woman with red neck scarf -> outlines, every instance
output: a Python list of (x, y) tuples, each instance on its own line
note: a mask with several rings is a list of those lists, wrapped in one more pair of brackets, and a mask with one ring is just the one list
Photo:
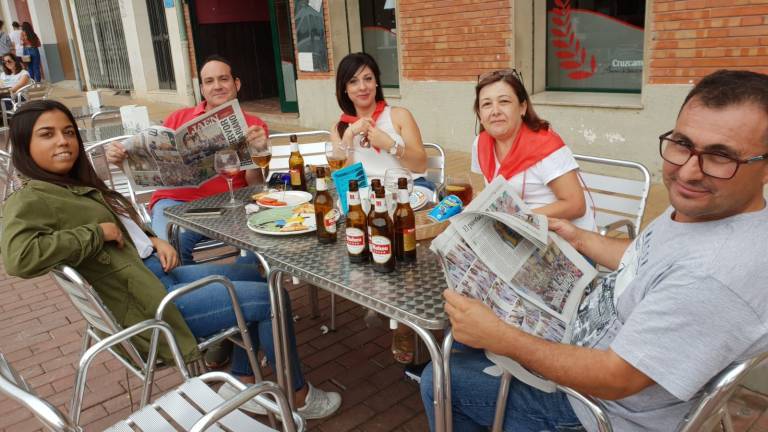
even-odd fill
[(405, 168), (411, 171), (415, 184), (426, 182), (425, 173), (427, 166), (427, 159), (419, 129), (411, 113), (405, 108), (388, 106), (384, 98), (380, 80), (379, 67), (371, 56), (365, 53), (352, 53), (342, 59), (337, 69), (336, 80), (336, 95), (342, 114), (338, 122), (331, 127), (331, 140), (352, 149), (348, 163), (362, 162), (367, 175), (373, 178), (384, 178), (387, 168)]
[(538, 117), (531, 104), (530, 99), (515, 70), (501, 70), (482, 75), (476, 87), (475, 112), (481, 124), (481, 132), (473, 143), (471, 169), (475, 173), (482, 174), (487, 184), (500, 175), (509, 181), (518, 195), (537, 213), (552, 217), (571, 220), (580, 227), (589, 230), (595, 230), (595, 224), (591, 209), (587, 205), (578, 173), (579, 168), (572, 154), (558, 134), (553, 131), (548, 122)]

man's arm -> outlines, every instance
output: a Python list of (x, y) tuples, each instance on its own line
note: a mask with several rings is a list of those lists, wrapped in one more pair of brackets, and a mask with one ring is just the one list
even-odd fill
[(578, 228), (571, 223), (561, 219), (549, 218), (549, 229), (570, 243), (577, 251), (598, 263), (612, 270), (617, 269), (620, 263), (622, 257), (626, 249), (631, 243), (630, 239), (606, 237), (594, 232), (583, 230)]
[(484, 304), (478, 300), (468, 298), (447, 289), (444, 293), (446, 301), (445, 309), (449, 315), (455, 340), (476, 348), (485, 349), (511, 358), (527, 368), (558, 384), (570, 387), (582, 393), (606, 400), (620, 399), (637, 393), (655, 382), (610, 350), (605, 351), (551, 342), (529, 334), (503, 322)]

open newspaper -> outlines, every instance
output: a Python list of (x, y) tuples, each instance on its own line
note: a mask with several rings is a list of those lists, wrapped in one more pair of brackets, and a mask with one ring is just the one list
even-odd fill
[(125, 142), (127, 157), (124, 163), (124, 169), (136, 189), (157, 188), (170, 188), (186, 186), (198, 186), (216, 175), (214, 167), (214, 154), (221, 149), (232, 149), (238, 151), (242, 169), (255, 168), (251, 160), (245, 144), (247, 125), (237, 100), (233, 100), (187, 122), (176, 130), (160, 126), (154, 126), (144, 130)]
[[(506, 180), (499, 176), (460, 214), (451, 219), (451, 225), (432, 242), (431, 249), (440, 256), (449, 287), (457, 292), (483, 301), (504, 321), (529, 333), (551, 341), (569, 343), (572, 335), (572, 323), (585, 289), (598, 272), (566, 241), (548, 230), (547, 217), (532, 212), (516, 194)], [(556, 385), (530, 372), (509, 358), (486, 352), (488, 358), (524, 382), (547, 392), (555, 391)]]

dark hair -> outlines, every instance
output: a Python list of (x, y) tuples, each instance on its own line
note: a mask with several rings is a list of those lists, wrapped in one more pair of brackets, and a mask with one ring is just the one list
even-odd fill
[(201, 64), (198, 73), (199, 76), (204, 66), (209, 63), (215, 61), (221, 62), (229, 66), (231, 75), (235, 79), (239, 79), (239, 77), (236, 73), (234, 68), (230, 60), (222, 56), (217, 54), (213, 54), (205, 58)]
[[(130, 202), (117, 192), (108, 188), (95, 172), (85, 152), (83, 142), (74, 117), (67, 107), (55, 100), (36, 100), (24, 103), (10, 120), (9, 138), (13, 148), (12, 157), (12, 163), (16, 170), (28, 178), (55, 184), (63, 187), (70, 186), (83, 186), (95, 188), (102, 193), (105, 201), (113, 212), (132, 218), (137, 224), (142, 225), (138, 214)], [(67, 174), (62, 175), (49, 172), (39, 167), (34, 161), (29, 150), (35, 125), (41, 115), (54, 110), (60, 111), (66, 115), (75, 129), (79, 150), (77, 158), (71, 170)]]
[(10, 56), (14, 61), (14, 71), (7, 67), (4, 61), (2, 63), (2, 68), (4, 72), (8, 75), (15, 74), (20, 72), (24, 69), (22, 64), (20, 58), (10, 51), (9, 53), (2, 55), (3, 61), (5, 57)]
[(0, 20), (0, 28), (4, 25), (4, 21), (2, 20)]
[(12, 27), (15, 28), (19, 28), (20, 26), (20, 25), (17, 21), (13, 21), (12, 23)]
[(34, 31), (32, 26), (28, 21), (24, 21), (21, 26), (24, 33), (26, 33), (26, 38), (35, 46), (39, 46), (39, 39), (38, 35)]
[[(523, 117), (523, 123), (533, 131), (537, 132), (542, 129), (547, 130), (549, 127), (549, 122), (540, 118), (533, 108), (531, 100), (522, 82), (517, 78), (512, 70), (499, 70), (487, 74), (480, 77), (475, 89), (476, 96), (474, 103), (474, 111), (478, 119), (480, 119), (479, 108), (479, 96), (481, 89), (496, 82), (503, 81), (511, 86), (518, 100), (521, 103), (526, 102), (526, 111)], [(481, 122), (480, 131), (484, 130)]]
[[(384, 97), (382, 88), (379, 84), (381, 83), (380, 76), (380, 70), (376, 62), (372, 56), (366, 53), (359, 52), (349, 54), (342, 59), (338, 66), (336, 73), (336, 96), (339, 106), (343, 112), (349, 115), (356, 116), (356, 110), (353, 103), (346, 92), (347, 83), (351, 80), (360, 69), (366, 66), (370, 68), (373, 73), (377, 85), (375, 97), (376, 102), (383, 101)], [(341, 137), (349, 124), (344, 122), (339, 122), (336, 129)]]

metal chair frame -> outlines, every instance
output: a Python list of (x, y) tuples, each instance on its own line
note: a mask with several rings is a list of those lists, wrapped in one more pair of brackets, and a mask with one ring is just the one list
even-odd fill
[[(51, 270), (54, 278), (65, 292), (86, 321), (86, 329), (84, 333), (81, 354), (86, 352), (92, 341), (101, 341), (102, 337), (98, 332), (109, 335), (113, 335), (123, 330), (112, 314), (103, 303), (93, 287), (72, 267), (61, 265)], [(247, 325), (242, 313), (234, 286), (226, 277), (213, 275), (206, 277), (186, 285), (166, 295), (158, 306), (155, 316), (156, 320), (161, 320), (166, 308), (172, 301), (180, 296), (213, 283), (219, 283), (225, 286), (231, 299), (234, 312), (238, 325), (222, 331), (199, 343), (197, 348), (201, 351), (226, 337), (245, 350), (257, 381), (261, 381), (261, 375), (255, 351), (252, 346)], [(140, 404), (141, 408), (150, 401), (152, 390), (152, 381), (156, 364), (158, 334), (154, 332), (146, 360), (135, 346), (126, 340), (121, 345), (128, 358), (124, 357), (110, 348), (110, 352), (132, 373), (144, 383)]]
[[(8, 98), (4, 98), (0, 99), (0, 108), (2, 111), (3, 124), (8, 127), (8, 120), (24, 102), (32, 100), (43, 99), (47, 99), (50, 94), (52, 87), (47, 83), (37, 83), (33, 82), (24, 86), (18, 90)], [(7, 110), (5, 102), (7, 101), (11, 103), (11, 108)]]
[[(207, 430), (220, 430), (216, 424), (220, 424), (229, 430), (245, 431), (268, 430), (263, 424), (235, 410), (245, 402), (255, 398), (273, 417), (276, 413), (283, 419), (293, 419), (283, 422), (283, 430), (287, 432), (304, 431), (306, 422), (296, 413), (292, 411), (286, 397), (276, 384), (264, 381), (248, 387), (231, 375), (221, 372), (210, 372), (196, 378), (191, 378), (169, 325), (163, 321), (151, 319), (139, 323), (104, 339), (88, 349), (80, 359), (69, 417), (33, 393), (0, 353), (0, 392), (5, 393), (31, 411), (48, 429), (59, 432), (81, 432), (80, 415), (87, 373), (91, 363), (97, 355), (127, 341), (132, 337), (149, 330), (163, 334), (169, 345), (179, 372), (184, 380), (183, 384), (111, 427), (107, 431), (131, 431), (147, 426), (152, 430), (175, 428), (160, 414), (161, 410), (183, 429), (197, 432)], [(229, 382), (240, 390), (239, 394), (228, 400), (224, 400), (215, 395), (209, 385), (218, 382)], [(190, 399), (193, 404), (186, 402), (185, 398)]]

